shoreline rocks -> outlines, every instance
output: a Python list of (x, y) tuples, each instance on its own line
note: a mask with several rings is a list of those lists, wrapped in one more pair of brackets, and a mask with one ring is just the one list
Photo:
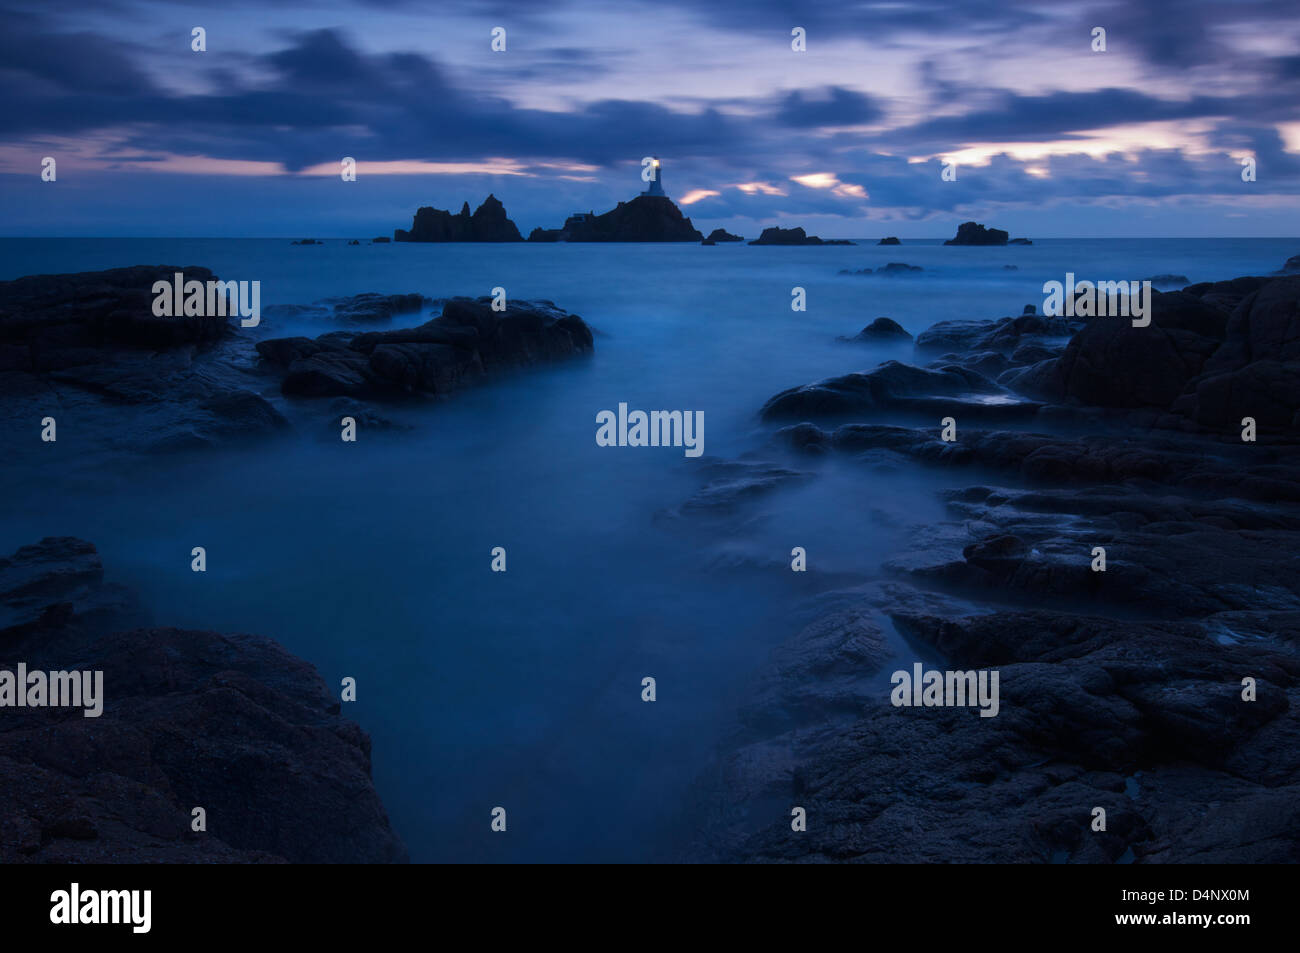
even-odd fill
[(297, 337), (258, 341), (257, 352), (269, 366), (282, 371), (281, 392), (288, 396), (392, 399), (419, 394), (443, 396), (501, 373), (590, 354), (594, 351), (593, 333), (581, 318), (558, 309), (550, 302), (511, 301), (504, 312), (493, 311), (491, 298), (452, 298), (446, 302), (441, 315), (417, 327), (365, 333), (333, 332), (314, 338)]
[[(1030, 314), (996, 320), (942, 322), (917, 336), (917, 354), (951, 351), (925, 368), (887, 362), (874, 370), (786, 390), (767, 401), (762, 419), (799, 421), (775, 431), (767, 458), (755, 456), (750, 467), (785, 468), (818, 480), (819, 457), (861, 467), (865, 494), (881, 469), (942, 468), (954, 477), (941, 495), (948, 517), (915, 525), (873, 578), (846, 583), (830, 574), (810, 604), (830, 606), (773, 652), (686, 808), (694, 838), (681, 859), (712, 862), (1280, 863), (1300, 857), (1300, 569), (1277, 554), (1300, 552), (1300, 392), (1289, 389), (1300, 357), (1300, 278), (1238, 278), (1154, 297), (1152, 325), (1139, 330), (1120, 318), (1073, 321)], [(893, 707), (890, 674), (900, 651), (933, 668), (1000, 672), (1000, 711), (989, 719), (962, 707)], [(1059, 386), (1033, 408), (1031, 431), (985, 429), (962, 402), (998, 389), (1025, 394), (1026, 375)], [(1271, 440), (1241, 441), (1239, 415), (1250, 413)], [(942, 440), (938, 417), (951, 411), (959, 422), (956, 440)], [(790, 836), (790, 805), (806, 810), (807, 831)], [(734, 524), (756, 520), (752, 503), (737, 502)], [(907, 427), (898, 417), (925, 406), (927, 422)], [(1106, 809), (1107, 830), (1092, 830), (1093, 808)], [(976, 369), (1007, 367), (993, 382)], [(1253, 700), (1244, 700), (1243, 677), (1253, 678)], [(819, 420), (849, 421), (823, 430)]]
[[(103, 709), (98, 718), (84, 718), (82, 708), (6, 708), (0, 723), (0, 783), (7, 795), (0, 812), (0, 863), (394, 863), (408, 859), (371, 782), (370, 739), (356, 724), (340, 716), (340, 704), (315, 669), (266, 638), (156, 627), (128, 590), (103, 582), (103, 567), (93, 544), (69, 537), (50, 537), (0, 560), (0, 669), (25, 661), (30, 670), (103, 671)], [(205, 808), (207, 830), (191, 831), (191, 809)]]

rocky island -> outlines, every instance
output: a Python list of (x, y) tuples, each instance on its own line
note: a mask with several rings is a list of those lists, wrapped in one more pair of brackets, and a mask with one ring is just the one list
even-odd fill
[(802, 227), (786, 228), (773, 226), (764, 229), (758, 239), (750, 241), (749, 245), (852, 245), (856, 243), (845, 239), (837, 239), (825, 240), (815, 236), (808, 236)]
[(458, 214), (453, 215), (448, 211), (424, 206), (417, 210), (410, 230), (398, 229), (394, 232), (394, 240), (400, 242), (517, 242), (523, 240), (516, 226), (507, 216), (503, 204), (491, 193), (471, 215), (467, 201)]
[(1026, 245), (1033, 244), (1028, 239), (1018, 238), (1013, 240), (1009, 240), (1009, 233), (1003, 230), (994, 228), (988, 228), (981, 224), (971, 221), (959, 225), (956, 236), (944, 242), (945, 245), (999, 246), (1010, 244)]

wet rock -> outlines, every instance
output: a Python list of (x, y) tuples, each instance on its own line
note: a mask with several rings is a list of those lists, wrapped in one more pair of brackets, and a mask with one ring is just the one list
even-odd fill
[(852, 338), (843, 337), (839, 339), (845, 341), (871, 343), (903, 343), (912, 341), (912, 335), (895, 321), (887, 317), (879, 317)]
[[(21, 660), (32, 670), (102, 670), (104, 710), (98, 718), (84, 718), (81, 708), (8, 708), (0, 725), (0, 786), (6, 793), (6, 806), (0, 809), (0, 862), (13, 863), (231, 862), (362, 863), (404, 861), (405, 854), (370, 780), (370, 740), (356, 725), (340, 717), (339, 704), (315, 670), (271, 641), (254, 636), (150, 627), (130, 595), (102, 583), (102, 568), (93, 545), (62, 537), (26, 547), (0, 562), (0, 666), (10, 670)], [(191, 807), (206, 809), (208, 832), (191, 832)]]

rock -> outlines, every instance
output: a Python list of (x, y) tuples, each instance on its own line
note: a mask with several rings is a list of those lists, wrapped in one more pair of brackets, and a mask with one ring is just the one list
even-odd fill
[(362, 244), (357, 240), (352, 240), (348, 242), (348, 246), (358, 245)]
[(381, 236), (373, 238), (372, 237), (371, 244), (384, 243), (390, 243), (391, 239), (386, 236)]
[(765, 228), (758, 239), (750, 241), (749, 245), (852, 245), (856, 243), (846, 240), (824, 240), (815, 236), (808, 236), (801, 227), (797, 227), (786, 229), (774, 226)]
[(890, 276), (904, 274), (919, 272), (923, 270), (920, 266), (912, 266), (904, 263), (892, 262), (877, 270), (877, 274), (890, 275)]
[(855, 373), (784, 391), (768, 400), (760, 413), (764, 420), (805, 420), (832, 419), (850, 414), (890, 409), (936, 412), (959, 409), (968, 416), (1030, 412), (1033, 408), (1013, 400), (983, 401), (979, 398), (1005, 395), (1001, 389), (979, 373), (952, 365), (937, 369), (923, 369), (893, 361), (888, 361), (869, 373)]
[(562, 229), (546, 229), (539, 227), (533, 229), (528, 238), (528, 242), (556, 242), (561, 240)]
[(1010, 239), (1007, 244), (1012, 245), (1032, 245), (1032, 241), (1024, 238), (1016, 238), (1014, 239)]
[(1229, 315), (1184, 292), (1154, 293), (1151, 302), (1151, 325), (1135, 328), (1129, 319), (1109, 317), (1093, 318), (1071, 339), (1057, 364), (1066, 395), (1084, 404), (1101, 407), (1167, 409), (1193, 378), (1199, 375), (1223, 339)]
[(744, 242), (743, 237), (736, 235), (730, 233), (721, 228), (717, 228), (710, 233), (706, 240), (712, 242)]
[(258, 353), (269, 363), (286, 369), (280, 388), (285, 395), (308, 397), (337, 396), (367, 399), (388, 399), (415, 394), (445, 395), (494, 375), (530, 366), (568, 359), (593, 352), (593, 334), (584, 321), (545, 302), (511, 301), (505, 312), (492, 311), (490, 296), (477, 299), (453, 298), (447, 301), (440, 316), (417, 327), (356, 334), (337, 332), (311, 340), (303, 338), (272, 339), (258, 343)]
[(0, 283), (0, 395), (9, 422), (0, 421), (0, 439), (17, 453), (31, 444), (8, 431), (27, 418), (38, 420), (55, 408), (60, 425), (73, 420), (87, 450), (163, 450), (240, 442), (283, 431), (289, 423), (257, 393), (261, 386), (238, 353), (245, 340), (227, 316), (155, 317), (152, 310), (154, 282), (171, 282), (176, 271), (202, 283), (216, 278), (209, 270), (196, 267), (136, 266), (89, 273), (35, 276)]
[(328, 302), (333, 304), (333, 314), (337, 319), (355, 322), (368, 322), (389, 320), (395, 316), (419, 312), (430, 300), (417, 293), (383, 295), (375, 293), (364, 293)]
[(879, 317), (865, 327), (853, 338), (841, 338), (841, 340), (859, 342), (892, 342), (899, 343), (913, 340), (911, 334), (901, 327), (898, 323), (887, 317)]
[[(9, 708), (0, 722), (0, 786), (6, 791), (6, 806), (0, 812), (0, 862), (86, 863), (201, 862), (377, 863), (407, 859), (371, 781), (370, 739), (353, 723), (341, 717), (339, 702), (316, 671), (266, 638), (151, 626), (127, 591), (102, 583), (103, 570), (93, 545), (71, 538), (47, 538), (0, 561), (0, 638), (8, 670), (20, 659), (32, 670), (103, 671), (103, 711), (99, 718), (84, 718), (81, 709)], [(195, 804), (206, 808), (208, 832), (192, 833), (190, 811)]]
[(1285, 262), (1280, 270), (1281, 274), (1290, 274), (1300, 272), (1300, 254), (1292, 257)]
[(901, 241), (896, 237), (890, 236), (882, 239), (878, 241), (877, 245), (900, 245)]
[(291, 241), (290, 244), (295, 245), (307, 246), (312, 245), (324, 245), (323, 241), (308, 238), (306, 239)]
[(627, 202), (619, 202), (616, 208), (600, 215), (591, 214), (570, 216), (560, 231), (557, 240), (573, 242), (672, 242), (683, 241), (700, 242), (704, 237), (682, 213), (672, 200), (665, 196), (641, 194)]
[(490, 194), (471, 216), (468, 203), (464, 203), (459, 213), (453, 216), (449, 211), (424, 206), (417, 210), (410, 230), (397, 229), (394, 234), (394, 240), (400, 242), (508, 242), (523, 241), (514, 223), (507, 217), (502, 203)]
[(991, 229), (972, 221), (959, 224), (956, 236), (952, 239), (945, 241), (945, 245), (1004, 245), (1008, 243), (1009, 234), (1005, 231), (998, 229)]
[(988, 350), (995, 350), (1009, 354), (1023, 343), (1041, 343), (1064, 338), (1070, 331), (1071, 326), (1065, 318), (1041, 316), (1027, 312), (1021, 315), (995, 320), (962, 320), (938, 322), (916, 337), (916, 346), (921, 352), (964, 353)]
[(1190, 284), (1189, 280), (1185, 275), (1167, 274), (1159, 274), (1146, 279), (1151, 282), (1152, 286), (1156, 288), (1181, 288)]
[(707, 239), (703, 239), (700, 244), (703, 246), (716, 246), (718, 242)]

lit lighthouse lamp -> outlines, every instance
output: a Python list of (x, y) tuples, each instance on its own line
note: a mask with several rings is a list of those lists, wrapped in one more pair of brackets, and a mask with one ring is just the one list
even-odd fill
[(663, 189), (661, 177), (662, 176), (660, 160), (656, 157), (653, 161), (652, 165), (654, 178), (649, 184), (648, 188), (640, 194), (647, 196), (654, 196), (667, 197)]

